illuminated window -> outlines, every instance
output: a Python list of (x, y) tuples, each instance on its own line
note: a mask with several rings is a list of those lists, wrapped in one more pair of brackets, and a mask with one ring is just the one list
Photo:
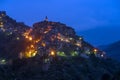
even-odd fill
[(34, 45), (31, 45), (31, 48), (34, 48)]
[(4, 65), (5, 63), (6, 65), (6, 60), (4, 59), (0, 59), (0, 64)]
[(32, 37), (29, 37), (29, 40), (32, 41)]
[(57, 52), (57, 55), (60, 56), (66, 56), (64, 52)]
[(99, 50), (95, 49), (94, 48), (94, 52), (97, 52)]
[(73, 40), (73, 38), (68, 38), (71, 40)]
[(69, 42), (71, 42), (67, 39), (64, 41)]
[(81, 43), (76, 43), (77, 46), (82, 47)]
[(0, 25), (0, 27), (3, 27), (3, 25)]
[(104, 57), (103, 53), (101, 56), (102, 57)]
[(6, 15), (2, 13), (1, 15), (4, 16)]
[(71, 56), (77, 56), (78, 54), (78, 52), (76, 51), (72, 51), (71, 54)]
[(96, 49), (93, 50), (94, 54), (97, 54), (98, 50)]
[(79, 37), (79, 40), (82, 40), (82, 37)]
[(27, 51), (23, 54), (25, 54), (25, 58), (28, 58), (36, 56), (37, 52), (38, 51), (32, 50), (28, 51)]
[(0, 22), (0, 27), (3, 27), (3, 22)]
[(43, 41), (41, 45), (44, 47), (46, 46), (46, 45)]
[(3, 22), (0, 23), (2, 26), (3, 24)]
[(21, 38), (18, 37), (15, 39), (19, 40)]
[(52, 50), (50, 53), (51, 56), (55, 56), (55, 52)]

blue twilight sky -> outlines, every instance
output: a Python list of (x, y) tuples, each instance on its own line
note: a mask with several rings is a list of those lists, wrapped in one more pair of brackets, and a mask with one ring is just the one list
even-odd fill
[(61, 22), (73, 27), (76, 30), (77, 34), (82, 35), (84, 36), (86, 40), (92, 44), (97, 45), (108, 44), (115, 41), (120, 40), (119, 32), (120, 30), (120, 0), (0, 0), (0, 10), (5, 10), (9, 16), (21, 22), (21, 21), (25, 22), (25, 24), (32, 26), (32, 25), (34, 22), (38, 22), (44, 19), (45, 16), (48, 16), (49, 20), (52, 21)]

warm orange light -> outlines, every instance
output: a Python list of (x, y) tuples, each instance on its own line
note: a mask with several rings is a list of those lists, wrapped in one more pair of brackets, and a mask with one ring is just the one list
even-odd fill
[(31, 45), (31, 48), (34, 48), (34, 45)]
[(35, 41), (37, 43), (40, 41)]
[(23, 56), (21, 56), (27, 58), (34, 57), (37, 53), (37, 51), (33, 49), (31, 50), (29, 50), (21, 54), (25, 55)]
[(47, 45), (44, 43), (42, 43), (42, 46), (45, 47)]
[(80, 46), (80, 44), (78, 43), (75, 45)]
[(55, 54), (55, 52), (53, 51), (51, 51), (51, 55), (54, 56)]
[(28, 38), (28, 36), (25, 36), (25, 38)]
[(30, 54), (33, 52), (29, 51), (29, 55)]
[(30, 42), (32, 39), (32, 37), (29, 37)]
[(41, 39), (35, 40), (32, 38), (32, 34), (31, 36), (30, 34), (32, 30), (31, 28), (30, 30), (28, 30), (24, 33), (23, 34), (23, 35), (26, 39), (27, 40), (31, 42), (28, 46), (27, 44), (25, 51), (20, 53), (20, 58), (28, 58), (36, 56), (37, 52), (36, 46), (36, 42), (37, 44), (40, 40)]
[(94, 52), (97, 52), (99, 50), (95, 49), (94, 48)]

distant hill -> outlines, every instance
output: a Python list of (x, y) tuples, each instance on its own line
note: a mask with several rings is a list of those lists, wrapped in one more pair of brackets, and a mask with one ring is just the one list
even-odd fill
[(99, 46), (99, 48), (100, 48), (106, 52), (108, 56), (115, 59), (120, 61), (120, 41), (116, 41), (118, 42), (115, 42), (111, 44), (103, 46)]
[(116, 40), (120, 40), (120, 34), (119, 36), (120, 31), (119, 33), (120, 29), (120, 26), (102, 26), (104, 27), (100, 27), (88, 30), (83, 31), (79, 32), (81, 31), (77, 31), (77, 34), (80, 35), (84, 36), (85, 40), (89, 41), (90, 43), (96, 46), (101, 45), (101, 44), (104, 45), (112, 43), (118, 41)]

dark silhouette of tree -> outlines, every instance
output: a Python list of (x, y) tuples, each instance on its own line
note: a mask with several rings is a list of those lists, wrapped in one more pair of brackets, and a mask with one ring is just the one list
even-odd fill
[(103, 74), (103, 75), (101, 79), (102, 80), (112, 80), (110, 74), (107, 73)]

